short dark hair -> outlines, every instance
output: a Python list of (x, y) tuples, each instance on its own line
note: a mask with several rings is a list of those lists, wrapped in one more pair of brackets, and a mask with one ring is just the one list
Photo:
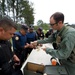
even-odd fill
[(64, 14), (60, 12), (56, 12), (49, 18), (52, 18), (53, 17), (57, 24), (59, 21), (62, 21), (63, 24), (64, 20)]
[(0, 20), (0, 27), (1, 27), (5, 30), (7, 30), (11, 28), (12, 27), (16, 29), (17, 29), (16, 23), (8, 16), (3, 16)]

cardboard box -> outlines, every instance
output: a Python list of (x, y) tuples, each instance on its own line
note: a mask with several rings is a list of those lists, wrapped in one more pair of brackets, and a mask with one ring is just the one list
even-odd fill
[(29, 62), (28, 62), (23, 70), (24, 71), (24, 75), (43, 75), (44, 69), (44, 65), (37, 64)]
[(34, 63), (28, 62), (24, 68), (23, 70), (24, 74), (25, 75), (45, 75), (43, 74), (48, 75), (68, 75), (66, 68), (64, 66), (58, 65), (54, 66), (50, 65), (44, 65), (46, 66)]

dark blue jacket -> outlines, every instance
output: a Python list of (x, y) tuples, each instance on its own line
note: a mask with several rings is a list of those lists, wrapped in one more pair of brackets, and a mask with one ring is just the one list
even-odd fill
[(29, 43), (33, 41), (37, 40), (37, 36), (35, 32), (29, 32), (26, 34), (27, 38), (27, 42)]
[(25, 45), (26, 45), (27, 41), (27, 39), (26, 35), (23, 35), (19, 32), (17, 32), (13, 35), (16, 35), (12, 38), (13, 42), (13, 46), (14, 50), (19, 50), (17, 51), (23, 50)]

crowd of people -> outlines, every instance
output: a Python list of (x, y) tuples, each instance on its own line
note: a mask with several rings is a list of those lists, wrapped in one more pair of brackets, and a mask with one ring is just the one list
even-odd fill
[[(50, 20), (50, 26), (53, 28), (50, 28), (48, 32), (45, 35), (42, 28), (40, 26), (35, 32), (34, 29), (33, 25), (30, 25), (29, 27), (26, 25), (21, 25), (20, 30), (18, 31), (16, 31), (17, 29), (16, 25), (10, 17), (6, 16), (2, 17), (0, 20), (0, 75), (23, 75), (20, 69), (22, 66), (25, 60), (27, 59), (29, 53), (30, 54), (32, 50), (32, 49), (37, 47), (39, 44), (52, 43), (52, 44), (54, 48), (55, 49), (47, 48), (42, 48), (45, 52), (53, 56), (54, 57), (59, 59), (61, 65), (64, 65), (67, 70), (69, 75), (75, 75), (75, 70), (74, 72), (75, 66), (75, 40), (74, 42), (75, 36), (75, 29), (68, 26), (65, 26), (64, 23), (64, 14), (60, 12), (55, 12), (55, 13), (51, 15)], [(11, 39), (12, 37), (12, 42), (13, 50), (12, 52), (11, 45), (11, 44), (9, 40)], [(52, 32), (55, 30), (57, 32)]]

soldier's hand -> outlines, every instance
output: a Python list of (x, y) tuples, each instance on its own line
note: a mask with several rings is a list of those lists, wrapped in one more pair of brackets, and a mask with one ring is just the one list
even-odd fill
[(35, 47), (31, 44), (30, 43), (29, 48), (33, 48)]
[(31, 42), (31, 44), (37, 46), (37, 41), (33, 41), (35, 42)]
[(45, 51), (46, 51), (46, 47), (47, 49), (46, 45), (44, 48), (41, 48)]
[(29, 46), (29, 44), (27, 42), (25, 46), (24, 47), (24, 48), (28, 48)]
[(35, 50), (37, 46), (37, 41), (32, 42), (30, 43), (33, 47)]
[(38, 46), (42, 47), (44, 45), (40, 44)]
[(46, 51), (46, 48), (41, 48), (45, 51)]
[(15, 64), (16, 65), (20, 65), (20, 60), (15, 54), (13, 57)]

